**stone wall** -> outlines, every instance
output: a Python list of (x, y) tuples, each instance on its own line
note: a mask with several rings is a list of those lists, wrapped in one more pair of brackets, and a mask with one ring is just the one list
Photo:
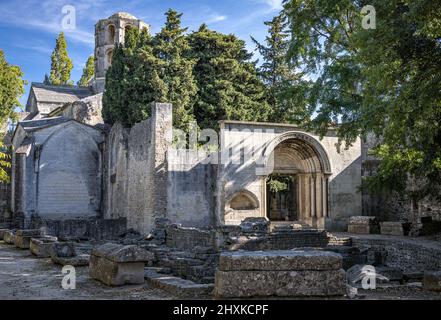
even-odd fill
[(384, 264), (390, 267), (396, 267), (401, 269), (406, 272), (421, 272), (425, 270), (437, 270), (441, 269), (441, 250), (439, 246), (430, 241), (398, 238), (397, 240), (392, 237), (384, 237), (372, 238), (372, 236), (368, 238), (358, 237), (352, 237), (352, 245), (359, 248), (362, 251), (367, 250), (367, 264), (375, 265), (378, 264)]
[(154, 227), (154, 218), (165, 217), (167, 206), (167, 167), (166, 154), (171, 144), (172, 138), (172, 113), (171, 104), (153, 103), (151, 107), (151, 118), (136, 124), (129, 129), (123, 128), (119, 123), (113, 126), (107, 138), (107, 144), (105, 150), (105, 186), (104, 217), (109, 218), (127, 217), (127, 227), (147, 235)]
[(97, 94), (65, 105), (61, 108), (62, 110), (60, 111), (61, 115), (67, 118), (73, 119), (86, 124), (93, 125), (100, 124), (104, 123), (102, 116), (102, 94)]
[(18, 127), (14, 136), (13, 143), (16, 151), (13, 155), (12, 196), (12, 208), (14, 221), (20, 226), (27, 227), (30, 222), (31, 217), (38, 217), (42, 219), (59, 220), (93, 217), (99, 217), (101, 206), (101, 187), (102, 171), (101, 144), (104, 140), (104, 135), (102, 131), (90, 126), (71, 120), (65, 120), (60, 124), (49, 126), (44, 125), (37, 130), (25, 131), (22, 127)]
[(216, 179), (216, 167), (208, 163), (209, 157), (216, 156), (215, 152), (208, 157), (192, 150), (182, 150), (170, 149), (167, 155), (168, 163), (168, 169), (167, 194), (168, 198), (167, 209), (167, 218), (173, 223), (178, 223), (183, 226), (204, 227), (208, 227), (214, 225), (215, 220), (214, 215), (214, 191)]
[(166, 230), (166, 242), (167, 246), (178, 249), (183, 250), (192, 250), (195, 246), (204, 247), (210, 247), (214, 248), (216, 241), (216, 233), (211, 230), (203, 230), (195, 228), (182, 227), (175, 225), (169, 225)]
[[(303, 211), (299, 209), (299, 213), (306, 216), (299, 219), (307, 223), (314, 223), (313, 227), (325, 228), (329, 230), (343, 230), (347, 227), (348, 218), (353, 215), (360, 215), (362, 211), (361, 200), (361, 195), (356, 189), (361, 183), (361, 143), (358, 138), (350, 148), (337, 148), (338, 139), (334, 131), (330, 130), (322, 139), (293, 125), (253, 123), (234, 121), (226, 121), (221, 123), (221, 145), (224, 150), (233, 149), (239, 150), (235, 155), (218, 166), (217, 197), (216, 215), (219, 223), (239, 224), (242, 217), (239, 210), (235, 213), (228, 212), (228, 200), (233, 198), (235, 194), (246, 191), (254, 195), (257, 200), (259, 208), (253, 211), (255, 216), (263, 217), (267, 216), (266, 207), (266, 193), (265, 180), (267, 173), (258, 173), (257, 169), (265, 169), (266, 164), (259, 164), (260, 156), (269, 153), (268, 149), (283, 142), (283, 137), (301, 142), (304, 146), (302, 155), (293, 151), (290, 156), (300, 159), (305, 162), (303, 168), (292, 168), (292, 172), (299, 174), (304, 174), (305, 167), (313, 165), (316, 167), (307, 171), (302, 187), (305, 191), (301, 197)], [(254, 151), (245, 153), (253, 155), (247, 158), (239, 149), (241, 145)], [(276, 164), (278, 159), (272, 159)]]
[[(417, 223), (421, 223), (421, 217), (430, 217), (436, 221), (441, 221), (441, 203), (434, 199), (426, 198), (416, 203), (412, 202), (408, 197), (394, 192), (388, 194), (382, 193), (374, 194), (364, 191), (362, 195), (363, 215), (376, 216), (383, 221), (407, 221)], [(379, 164), (379, 160), (369, 154), (369, 150), (376, 146), (381, 141), (371, 133), (362, 142), (362, 176), (367, 177), (376, 174)]]

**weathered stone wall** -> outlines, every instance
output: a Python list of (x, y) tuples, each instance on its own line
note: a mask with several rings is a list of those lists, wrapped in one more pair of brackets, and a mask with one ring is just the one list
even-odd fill
[(86, 124), (93, 125), (100, 124), (104, 123), (102, 116), (102, 94), (98, 94), (73, 102), (74, 103), (69, 103), (62, 107), (61, 115), (67, 118), (73, 119)]
[[(168, 166), (168, 182), (167, 195), (168, 199), (167, 208), (167, 218), (173, 223), (178, 223), (184, 226), (203, 227), (208, 227), (214, 225), (214, 190), (216, 179), (216, 169), (214, 165), (209, 164), (209, 158), (193, 150), (184, 150), (170, 149), (167, 154)], [(218, 156), (214, 153), (209, 156)]]
[[(265, 175), (258, 175), (256, 169), (260, 167), (256, 162), (260, 154), (264, 154), (269, 146), (283, 135), (291, 134), (305, 137), (305, 145), (307, 149), (318, 145), (324, 151), (318, 154), (318, 159), (327, 157), (322, 161), (329, 161), (329, 172), (312, 173), (311, 179), (327, 179), (322, 184), (318, 183), (308, 184), (307, 187), (314, 186), (317, 195), (323, 195), (324, 199), (309, 199), (310, 191), (302, 201), (313, 201), (314, 206), (325, 206), (315, 211), (321, 214), (309, 217), (307, 223), (311, 220), (317, 220), (317, 226), (332, 230), (343, 230), (347, 227), (348, 218), (353, 215), (360, 215), (362, 211), (361, 202), (361, 194), (356, 190), (361, 182), (361, 143), (358, 138), (351, 147), (346, 150), (343, 145), (338, 151), (336, 146), (338, 139), (332, 130), (320, 140), (318, 136), (305, 132), (301, 129), (291, 125), (253, 123), (226, 121), (221, 124), (222, 129), (221, 136), (221, 145), (226, 149), (238, 148), (242, 143), (254, 149), (254, 156), (248, 159), (239, 152), (227, 162), (219, 165), (217, 188), (217, 200), (216, 211), (218, 223), (238, 224), (242, 218), (240, 212), (226, 216), (227, 202), (236, 194), (243, 191), (247, 191), (255, 196), (258, 202), (259, 210), (254, 211), (255, 216), (266, 217), (266, 202)], [(316, 161), (308, 156), (302, 155), (306, 161)], [(328, 203), (327, 208), (325, 204), (326, 198)], [(234, 159), (240, 163), (233, 163)]]
[(372, 236), (368, 238), (360, 237), (352, 237), (352, 245), (359, 248), (360, 251), (367, 250), (367, 264), (375, 265), (380, 259), (383, 264), (392, 267), (396, 267), (408, 272), (421, 272), (425, 270), (439, 270), (441, 267), (441, 251), (440, 246), (432, 242), (423, 240), (407, 239), (400, 238), (398, 239), (384, 237), (372, 238)]
[[(396, 192), (388, 194), (382, 193), (374, 194), (364, 191), (362, 197), (363, 215), (376, 216), (383, 221), (407, 221), (417, 223), (421, 222), (421, 217), (430, 217), (436, 221), (441, 221), (441, 203), (434, 199), (427, 198), (422, 200), (417, 203), (412, 202), (409, 198)], [(371, 133), (362, 142), (362, 176), (366, 177), (374, 175), (378, 171), (379, 160), (373, 156), (369, 154), (369, 150), (376, 146), (381, 141)]]
[(166, 242), (167, 246), (182, 250), (192, 250), (195, 246), (204, 247), (210, 247), (214, 248), (216, 241), (216, 233), (212, 230), (203, 230), (195, 228), (181, 227), (174, 225), (170, 225), (166, 230)]
[(105, 200), (104, 217), (109, 218), (127, 217), (127, 226), (143, 234), (149, 233), (154, 227), (154, 219), (158, 217), (165, 217), (167, 206), (167, 167), (166, 154), (172, 140), (172, 113), (171, 104), (153, 103), (151, 107), (151, 118), (136, 124), (131, 129), (126, 129), (118, 124), (114, 125), (107, 138), (105, 172)]
[[(60, 220), (99, 216), (101, 205), (101, 182), (102, 176), (101, 169), (102, 163), (100, 145), (104, 140), (104, 133), (93, 127), (69, 120), (57, 125), (45, 126), (27, 133), (19, 127), (16, 132), (13, 142), (16, 151), (13, 156), (13, 186), (12, 199), (14, 199), (12, 206), (14, 217), (18, 225), (26, 227), (32, 217)], [(21, 146), (25, 138), (28, 142)]]

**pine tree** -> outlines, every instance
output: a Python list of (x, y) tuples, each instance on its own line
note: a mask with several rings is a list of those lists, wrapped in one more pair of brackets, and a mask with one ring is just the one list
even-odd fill
[(173, 104), (173, 114), (174, 126), (187, 132), (190, 130), (189, 123), (194, 120), (193, 113), (193, 99), (196, 93), (197, 88), (193, 73), (194, 61), (188, 58), (188, 53), (190, 49), (186, 35), (187, 28), (181, 28), (181, 17), (183, 16), (170, 8), (165, 14), (167, 18), (165, 25), (159, 33), (153, 38), (153, 51), (155, 56), (162, 61), (163, 66), (158, 76), (164, 83), (166, 87), (165, 92), (164, 102), (169, 102)]
[(259, 75), (266, 85), (266, 98), (272, 110), (269, 120), (273, 122), (292, 122), (298, 124), (304, 122), (307, 117), (308, 113), (304, 103), (305, 99), (302, 88), (300, 75), (295, 72), (295, 67), (290, 65), (286, 57), (290, 43), (290, 38), (287, 28), (288, 24), (285, 14), (280, 14), (269, 21), (263, 22), (268, 28), (268, 35), (265, 40), (265, 44), (259, 43), (255, 38), (251, 37), (264, 61), (259, 69)]
[(94, 75), (94, 58), (93, 56), (89, 56), (89, 57), (84, 68), (83, 69), (83, 73), (80, 79), (77, 84), (80, 86), (88, 86), (90, 81)]
[(264, 121), (268, 119), (269, 108), (264, 96), (264, 85), (258, 77), (255, 62), (250, 61), (252, 56), (245, 48), (245, 42), (232, 35), (226, 35), (210, 30), (204, 23), (197, 32), (190, 34), (189, 39), (191, 50), (191, 57), (197, 61), (194, 70), (194, 74), (198, 87), (198, 92), (195, 100), (194, 113), (199, 126), (205, 128), (218, 128), (218, 120), (231, 120)]
[(73, 67), (72, 60), (68, 57), (67, 46), (63, 31), (62, 33), (61, 31), (56, 41), (56, 45), (52, 53), (51, 58), (51, 68), (49, 80), (52, 85), (70, 85), (74, 83), (70, 79), (71, 71)]

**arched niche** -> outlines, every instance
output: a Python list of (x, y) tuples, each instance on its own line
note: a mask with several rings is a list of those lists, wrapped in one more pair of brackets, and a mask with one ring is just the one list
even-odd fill
[(107, 27), (106, 36), (106, 43), (110, 45), (112, 45), (115, 43), (116, 37), (116, 29), (114, 25), (113, 24), (109, 24)]
[(232, 197), (228, 204), (230, 209), (235, 210), (254, 210), (259, 208), (259, 204), (258, 200), (255, 195), (250, 192), (246, 190), (241, 190)]
[(93, 132), (84, 128), (76, 122), (72, 121), (50, 135), (39, 148), (37, 187), (37, 210), (39, 215), (46, 218), (66, 219), (70, 218), (96, 216), (99, 212), (101, 204), (101, 163), (102, 159), (101, 152)]

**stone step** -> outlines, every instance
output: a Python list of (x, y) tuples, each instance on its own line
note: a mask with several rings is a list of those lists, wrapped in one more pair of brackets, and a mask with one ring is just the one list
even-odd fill
[(156, 288), (161, 289), (181, 298), (187, 299), (196, 298), (200, 298), (204, 297), (211, 296), (214, 288), (214, 284), (198, 284), (192, 281), (169, 275), (161, 274), (156, 272), (155, 268), (145, 268), (145, 278), (148, 284)]

